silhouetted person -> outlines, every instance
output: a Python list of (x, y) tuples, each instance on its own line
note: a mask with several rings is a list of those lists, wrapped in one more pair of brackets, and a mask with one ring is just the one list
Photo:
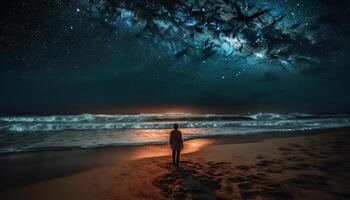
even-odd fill
[(171, 131), (170, 136), (170, 143), (172, 150), (172, 155), (173, 165), (178, 165), (180, 160), (180, 153), (183, 148), (183, 142), (182, 135), (181, 131), (178, 130), (178, 124), (174, 124), (174, 130)]

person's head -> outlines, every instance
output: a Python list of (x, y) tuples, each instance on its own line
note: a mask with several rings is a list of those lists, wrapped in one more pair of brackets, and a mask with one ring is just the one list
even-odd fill
[(178, 130), (179, 126), (179, 125), (175, 123), (174, 126), (174, 130)]

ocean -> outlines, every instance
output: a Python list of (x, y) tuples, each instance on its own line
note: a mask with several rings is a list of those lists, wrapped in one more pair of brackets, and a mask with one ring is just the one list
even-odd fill
[(336, 128), (345, 127), (350, 126), (350, 115), (319, 115), (300, 113), (283, 114), (271, 113), (237, 114), (230, 115), (208, 114), (170, 114), (148, 114), (126, 115), (99, 115), (91, 114), (69, 115), (35, 116), (0, 116), (0, 153), (19, 152), (39, 150), (65, 149), (76, 148), (91, 148), (113, 146), (127, 146), (157, 144), (164, 144), (168, 142), (169, 133), (174, 123), (178, 123), (183, 134), (184, 140), (217, 136), (225, 136), (255, 134), (271, 132), (284, 132), (291, 135), (295, 131)]

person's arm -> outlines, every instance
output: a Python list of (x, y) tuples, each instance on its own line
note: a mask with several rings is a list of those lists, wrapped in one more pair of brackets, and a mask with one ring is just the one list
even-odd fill
[(170, 135), (170, 145), (172, 149), (173, 146), (173, 132), (171, 132)]
[(180, 139), (181, 149), (185, 148), (184, 147), (183, 142), (182, 133), (180, 131)]

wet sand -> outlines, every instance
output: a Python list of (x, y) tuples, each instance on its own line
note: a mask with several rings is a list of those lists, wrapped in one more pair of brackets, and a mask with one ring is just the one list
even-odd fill
[(173, 167), (170, 162), (170, 151), (168, 145), (158, 145), (139, 147), (108, 148), (88, 150), (75, 150), (27, 153), (4, 156), (0, 157), (1, 183), (0, 199), (7, 199), (350, 199), (348, 188), (350, 184), (350, 129), (337, 129), (310, 133), (306, 132), (299, 134), (267, 134), (251, 136), (231, 137), (221, 137), (193, 140), (185, 142), (185, 151), (179, 168)]

